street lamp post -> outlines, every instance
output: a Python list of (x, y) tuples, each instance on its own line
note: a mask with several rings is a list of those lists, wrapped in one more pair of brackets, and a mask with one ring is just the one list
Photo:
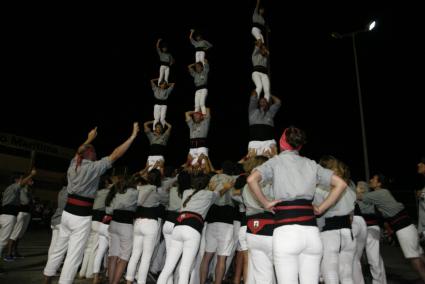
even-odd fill
[(363, 153), (365, 176), (365, 180), (369, 182), (369, 174), (370, 176), (368, 154), (366, 134), (364, 117), (363, 104), (361, 89), (359, 72), (357, 54), (355, 37), (357, 33), (367, 32), (372, 30), (376, 27), (376, 22), (372, 21), (365, 29), (349, 33), (344, 34), (340, 34), (335, 32), (331, 34), (333, 38), (341, 39), (347, 37), (351, 37), (352, 41), (353, 53), (354, 57), (355, 69), (356, 80), (358, 99), (359, 103), (360, 117), (362, 136)]

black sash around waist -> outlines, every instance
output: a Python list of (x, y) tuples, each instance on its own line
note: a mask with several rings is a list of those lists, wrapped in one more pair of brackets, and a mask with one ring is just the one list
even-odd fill
[(204, 221), (201, 215), (197, 213), (188, 211), (182, 211), (184, 212), (180, 212), (179, 216), (178, 216), (176, 221), (175, 226), (184, 225), (190, 226), (191, 227), (197, 231), (202, 235), (202, 230), (204, 225)]
[(65, 205), (64, 211), (68, 212), (75, 215), (82, 216), (91, 216), (93, 211), (92, 209), (94, 201), (94, 199), (92, 198), (85, 197), (74, 194), (68, 194), (66, 206)]
[(270, 125), (264, 124), (254, 124), (249, 126), (249, 133), (250, 141), (265, 141), (274, 139), (274, 127)]
[(375, 214), (362, 214), (362, 216), (364, 219), (367, 225), (367, 226), (371, 226), (380, 225), (380, 218)]
[(246, 216), (247, 224), (247, 233), (248, 233), (267, 236), (272, 236), (274, 228), (275, 220), (274, 221), (275, 216), (271, 213), (267, 212), (263, 212), (263, 213), (256, 214), (254, 215)]
[(253, 72), (259, 72), (267, 75), (268, 74), (268, 70), (267, 67), (261, 65), (257, 65), (253, 67)]
[(253, 27), (257, 27), (258, 28), (262, 31), (265, 30), (265, 26), (259, 23), (254, 22), (253, 25)]
[(344, 215), (342, 216), (336, 216), (328, 218), (325, 218), (325, 226), (324, 226), (322, 231), (337, 230), (345, 228), (350, 229), (351, 229), (351, 222), (350, 215)]
[(92, 216), (92, 221), (95, 221), (102, 222), (104, 217), (106, 214), (105, 210), (93, 210), (92, 212), (93, 218)]
[(195, 47), (195, 50), (198, 51), (204, 51), (204, 52), (208, 49), (205, 47)]
[(30, 213), (31, 209), (31, 207), (28, 203), (27, 205), (20, 205), (19, 208), (19, 212), (23, 212)]
[(165, 155), (166, 147), (165, 145), (155, 144), (151, 144), (150, 146), (149, 155), (152, 156)]
[(168, 105), (167, 103), (167, 99), (164, 100), (158, 99), (154, 97), (154, 105)]
[(412, 224), (410, 217), (405, 209), (404, 209), (392, 217), (386, 218), (385, 219), (393, 230), (395, 232), (404, 228)]
[(169, 210), (166, 211), (165, 220), (173, 223), (176, 224), (177, 220), (178, 217), (180, 213), (175, 211), (167, 211)]
[(207, 147), (207, 142), (206, 138), (191, 138), (190, 141), (190, 148), (194, 148)]
[(207, 84), (202, 84), (204, 85), (195, 86), (195, 90), (198, 91), (196, 90), (206, 89), (207, 88)]
[(209, 223), (213, 223), (218, 222), (222, 223), (233, 224), (234, 214), (234, 207), (229, 205), (221, 206), (216, 205), (214, 204), (210, 208), (206, 217), (206, 222)]
[(19, 206), (10, 204), (6, 204), (8, 205), (2, 206), (2, 214), (9, 215), (17, 216), (19, 212)]
[(135, 214), (135, 218), (144, 218), (157, 220), (160, 215), (160, 210), (159, 206), (153, 207), (149, 207), (137, 206), (137, 208)]
[(168, 66), (169, 67), (171, 65), (170, 62), (160, 61), (160, 65), (164, 66)]
[(291, 225), (295, 224), (309, 226), (317, 226), (317, 224), (312, 204), (312, 200), (300, 199), (297, 200), (280, 202), (274, 207), (275, 215), (275, 228), (285, 225)]
[(134, 212), (133, 211), (123, 210), (115, 210), (113, 211), (112, 220), (116, 222), (129, 224), (133, 224), (134, 214)]

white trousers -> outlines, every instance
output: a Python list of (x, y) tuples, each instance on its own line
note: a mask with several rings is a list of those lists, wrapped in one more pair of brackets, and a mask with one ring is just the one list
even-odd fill
[(270, 90), (270, 81), (268, 75), (257, 71), (254, 71), (252, 74), (252, 79), (256, 87), (256, 90), (257, 96), (260, 96), (261, 92), (264, 91), (264, 96), (268, 102), (269, 100), (270, 102), (270, 95), (271, 97)]
[(155, 104), (154, 107), (154, 114), (153, 130), (155, 130), (155, 127), (158, 122), (161, 122), (162, 125), (165, 126), (165, 121), (167, 109), (167, 105), (163, 105)]
[(201, 239), (197, 256), (195, 258), (195, 262), (192, 269), (190, 276), (190, 280), (189, 284), (196, 284), (200, 283), (200, 269), (203, 256), (205, 252), (206, 234), (206, 230), (208, 225), (205, 221), (204, 226), (202, 232)]
[(205, 51), (196, 51), (195, 54), (195, 62), (202, 62), (202, 64), (205, 64)]
[(47, 276), (54, 276), (61, 263), (63, 256), (63, 247), (66, 246), (67, 253), (58, 284), (71, 284), (74, 280), (78, 267), (81, 262), (86, 244), (90, 233), (92, 216), (78, 216), (65, 211), (63, 211), (57, 240), (44, 270), (44, 274)]
[(97, 235), (98, 233), (98, 245), (95, 256), (93, 266), (93, 273), (99, 273), (100, 271), (103, 260), (109, 247), (109, 235), (108, 228), (109, 230), (109, 225), (101, 223), (99, 225)]
[(278, 283), (293, 284), (305, 284), (318, 283), (319, 279), (319, 271), (323, 248), (318, 227), (313, 226), (293, 225), (285, 225), (274, 229), (273, 238), (273, 259)]
[(190, 148), (189, 153), (191, 155), (193, 159), (192, 161), (192, 165), (196, 164), (200, 155), (203, 154), (206, 156), (208, 156), (208, 148), (206, 147), (201, 147), (197, 148)]
[(170, 82), (167, 80), (169, 79), (170, 67), (165, 65), (162, 65), (161, 64), (159, 73), (158, 86), (164, 79), (166, 83)]
[(89, 237), (84, 253), (82, 264), (79, 272), (79, 276), (82, 277), (89, 278), (93, 278), (93, 274), (94, 260), (95, 257), (98, 244), (98, 235), (97, 233), (100, 222), (96, 221), (92, 221), (90, 234)]
[(261, 31), (258, 27), (253, 27), (251, 31), (252, 34), (257, 41), (260, 40), (264, 43), (264, 39)]
[(399, 241), (400, 246), (405, 257), (406, 258), (416, 258), (420, 257), (423, 252), (422, 248), (420, 247), (419, 242), (418, 232), (416, 228), (413, 224), (410, 225), (396, 232), (396, 235)]
[(247, 279), (253, 278), (253, 283), (260, 284), (270, 284), (275, 283), (274, 271), (273, 266), (273, 236), (266, 236), (247, 233), (246, 236), (248, 249), (249, 253), (248, 252), (250, 266), (248, 272), (251, 276)]
[(199, 247), (201, 236), (197, 230), (185, 225), (176, 226), (173, 230), (171, 244), (171, 248), (167, 255), (166, 261), (163, 269), (158, 279), (157, 284), (166, 284), (174, 269), (181, 255), (181, 262), (179, 272), (179, 280), (178, 284), (185, 284), (189, 283), (189, 276), (197, 254)]
[(353, 216), (352, 227), (352, 231), (353, 235), (356, 240), (356, 251), (354, 256), (353, 269), (353, 279), (354, 283), (363, 284), (365, 283), (362, 271), (361, 260), (362, 255), (366, 244), (367, 234), (367, 226), (365, 220), (360, 216)]
[[(48, 251), (48, 258), (50, 258), (54, 248), (57, 241), (58, 236), (59, 234), (59, 230), (60, 224), (53, 226), (51, 226), (52, 232), (51, 242)], [(62, 262), (62, 260), (65, 255), (67, 246), (65, 244), (62, 246), (63, 256), (61, 260)]]
[(10, 236), (10, 239), (15, 241), (22, 238), (24, 235), (27, 229), (31, 219), (31, 214), (27, 212), (19, 212), (17, 216), (16, 222), (14, 226), (13, 230)]
[(385, 269), (383, 260), (380, 253), (380, 239), (381, 235), (380, 232), (380, 228), (377, 224), (376, 226), (369, 226), (367, 229), (368, 235), (367, 233), (366, 249), (366, 253), (371, 273), (373, 280), (373, 284), (387, 284)]
[(0, 216), (0, 256), (2, 255), (2, 251), (3, 249), (7, 244), (12, 232), (17, 219), (16, 216), (7, 214), (3, 214), (1, 215)]
[(248, 151), (252, 149), (254, 149), (256, 153), (256, 155), (264, 155), (265, 152), (270, 151), (271, 151), (271, 147), (276, 147), (276, 141), (273, 139), (269, 140), (261, 141), (250, 141), (248, 145)]
[(132, 254), (128, 264), (126, 275), (126, 281), (134, 281), (137, 265), (140, 259), (140, 265), (138, 270), (137, 283), (142, 284), (146, 283), (148, 273), (151, 260), (154, 250), (157, 239), (158, 233), (158, 229), (159, 225), (157, 220), (144, 218), (138, 218), (134, 223), (133, 246)]
[[(165, 221), (162, 232), (164, 237), (164, 240), (166, 248), (166, 256), (167, 256), (171, 248), (172, 232), (174, 228), (175, 224), (169, 221)], [(167, 284), (179, 283), (178, 282), (178, 270), (180, 266), (180, 262), (178, 262), (178, 264), (174, 271), (174, 274), (170, 276), (168, 280), (167, 279)]]
[(326, 284), (354, 284), (352, 271), (355, 252), (356, 250), (356, 241), (353, 237), (351, 229), (341, 229), (337, 230), (332, 230), (321, 232), (321, 237), (323, 245), (323, 256), (321, 268), (321, 273)]
[(205, 107), (206, 98), (208, 94), (208, 89), (206, 88), (202, 88), (204, 89), (200, 89), (195, 92), (195, 112), (203, 111), (202, 112), (205, 116), (206, 112), (206, 105)]

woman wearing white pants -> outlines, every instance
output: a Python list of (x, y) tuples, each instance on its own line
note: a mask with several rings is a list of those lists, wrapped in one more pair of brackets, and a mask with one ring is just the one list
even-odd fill
[(352, 229), (353, 235), (356, 240), (356, 251), (354, 256), (353, 269), (353, 279), (354, 283), (365, 284), (364, 280), (361, 263), (361, 259), (366, 244), (367, 234), (367, 227), (366, 223), (361, 215), (357, 205), (354, 214), (352, 224)]
[[(367, 225), (367, 236), (365, 242), (366, 253), (370, 270), (372, 277), (372, 282), (375, 284), (387, 284), (385, 269), (384, 264), (382, 257), (380, 253), (380, 242), (381, 236), (380, 223), (381, 219), (378, 215), (375, 209), (374, 205), (365, 203), (361, 201), (357, 201), (358, 208)], [(362, 194), (369, 191), (367, 184), (363, 182), (358, 182), (357, 191)]]
[(166, 43), (162, 41), (161, 37), (160, 39), (157, 40), (156, 47), (157, 51), (160, 61), (160, 70), (158, 82), (158, 87), (163, 81), (164, 80), (168, 85), (169, 74), (171, 65), (174, 63), (174, 59), (172, 55), (168, 52), (168, 47)]
[(45, 279), (45, 283), (51, 283), (52, 277), (60, 266), (63, 255), (61, 252), (63, 245), (67, 243), (68, 248), (66, 257), (59, 281), (59, 283), (72, 283), (77, 272), (78, 266), (82, 259), (84, 248), (90, 232), (92, 216), (92, 209), (95, 193), (97, 189), (100, 177), (105, 171), (112, 167), (112, 163), (122, 156), (127, 150), (135, 139), (139, 129), (138, 123), (134, 123), (132, 134), (124, 143), (119, 146), (108, 156), (96, 162), (96, 153), (94, 148), (90, 143), (94, 140), (97, 135), (97, 127), (90, 132), (87, 139), (79, 148), (68, 169), (68, 197), (67, 204), (62, 215), (60, 230), (58, 239), (44, 270)]
[(264, 38), (262, 32), (267, 30), (266, 29), (264, 15), (264, 8), (260, 6), (260, 0), (257, 0), (255, 9), (252, 18), (253, 23), (252, 34), (256, 40), (256, 41), (260, 41), (264, 43)]
[(189, 65), (188, 68), (190, 75), (194, 78), (194, 82), (196, 91), (195, 92), (195, 107), (194, 111), (197, 112), (201, 111), (203, 115), (206, 115), (206, 108), (205, 104), (206, 98), (208, 94), (208, 86), (207, 88), (208, 83), (209, 65), (206, 59), (204, 64), (197, 62)]
[(255, 85), (255, 90), (259, 99), (264, 90), (264, 97), (269, 103), (271, 94), (270, 91), (270, 80), (268, 74), (268, 62), (269, 52), (266, 46), (261, 41), (257, 41), (254, 50), (252, 54), (252, 64), (253, 66), (252, 79)]
[(189, 189), (184, 191), (182, 199), (183, 201), (177, 223), (173, 230), (171, 244), (171, 248), (167, 253), (166, 262), (157, 282), (159, 284), (166, 284), (169, 278), (172, 274), (181, 255), (179, 274), (179, 280), (178, 284), (188, 284), (190, 272), (200, 245), (201, 235), (204, 223), (204, 219), (209, 209), (219, 195), (215, 192), (211, 191), (207, 189), (209, 178), (207, 175), (202, 175), (195, 178), (192, 183), (194, 189)]
[(400, 244), (401, 249), (405, 257), (410, 260), (412, 266), (418, 273), (423, 281), (425, 281), (425, 265), (421, 257), (423, 251), (419, 244), (419, 240), (417, 230), (412, 223), (411, 220), (402, 203), (397, 202), (389, 191), (383, 187), (388, 185), (387, 177), (381, 174), (375, 174), (369, 182), (369, 186), (373, 191), (361, 193), (358, 193), (358, 199), (363, 201), (365, 204), (369, 204), (376, 207), (381, 212), (384, 219), (396, 234)]
[[(272, 213), (264, 210), (261, 205), (251, 192), (247, 184), (242, 191), (242, 197), (246, 209), (247, 227), (246, 239), (249, 253), (248, 255), (250, 266), (248, 270), (248, 275), (247, 279), (253, 279), (253, 283), (257, 283), (270, 284), (275, 283), (275, 275), (273, 265), (273, 252), (272, 248), (274, 224), (274, 217)], [(255, 167), (259, 166), (268, 160), (265, 156), (256, 156), (245, 162), (244, 166), (249, 174)], [(265, 184), (261, 183), (261, 190), (268, 199), (273, 200), (273, 194), (271, 184)]]
[[(315, 214), (321, 214), (334, 204), (345, 190), (346, 183), (331, 171), (322, 167), (315, 162), (297, 154), (305, 142), (305, 135), (303, 131), (293, 126), (285, 130), (280, 140), (281, 153), (255, 169), (248, 178), (247, 182), (251, 191), (266, 210), (274, 209), (275, 215), (275, 228), (273, 234), (273, 259), (278, 283), (303, 284), (317, 283), (319, 279), (319, 271), (322, 254), (322, 245), (319, 232), (316, 223)], [(315, 191), (316, 184), (327, 186), (332, 185), (332, 190), (325, 200), (318, 206), (313, 207), (312, 202)], [(269, 201), (261, 190), (260, 182), (267, 183), (271, 182), (273, 186), (274, 201)]]
[(159, 224), (158, 220), (160, 211), (159, 209), (160, 201), (160, 196), (158, 192), (158, 187), (161, 186), (161, 174), (158, 169), (154, 169), (148, 172), (148, 185), (139, 185), (137, 189), (139, 193), (138, 196), (136, 214), (135, 213), (136, 220), (134, 224), (133, 245), (132, 253), (127, 267), (126, 278), (128, 284), (132, 284), (134, 280), (137, 266), (140, 259), (140, 265), (138, 269), (137, 283), (142, 284), (146, 283), (148, 273), (151, 260), (155, 247), (158, 236), (159, 228)]
[[(326, 284), (354, 284), (352, 271), (356, 246), (356, 241), (353, 236), (351, 228), (351, 217), (354, 211), (354, 206), (356, 199), (355, 185), (349, 182), (349, 171), (346, 165), (332, 156), (326, 156), (321, 158), (320, 165), (333, 171), (337, 175), (346, 181), (349, 185), (337, 202), (320, 217), (325, 219), (325, 224), (321, 231), (321, 236), (323, 247), (323, 257), (321, 265), (321, 274)], [(317, 205), (322, 203), (329, 193), (329, 188), (323, 187), (317, 187), (313, 203)]]
[(157, 82), (161, 79), (151, 79), (151, 85), (154, 96), (154, 111), (153, 115), (154, 117), (153, 126), (153, 130), (155, 130), (155, 127), (158, 122), (161, 122), (162, 126), (164, 127), (166, 123), (165, 119), (167, 110), (167, 101), (169, 96), (174, 88), (175, 83), (162, 82), (161, 83)]
[(206, 62), (205, 55), (206, 51), (212, 47), (212, 44), (203, 38), (201, 34), (198, 32), (194, 39), (194, 34), (195, 30), (193, 29), (192, 29), (189, 36), (190, 41), (195, 48), (196, 52), (195, 53), (195, 62), (199, 62), (203, 64), (207, 63)]

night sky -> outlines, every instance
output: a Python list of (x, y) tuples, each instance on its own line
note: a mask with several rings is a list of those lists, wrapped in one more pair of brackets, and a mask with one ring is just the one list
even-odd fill
[[(9, 18), (4, 27), (2, 61), (5, 70), (1, 117), (1, 131), (73, 148), (81, 144), (92, 127), (98, 126), (98, 137), (94, 143), (100, 156), (106, 155), (131, 134), (132, 121), (142, 122), (153, 119), (153, 96), (148, 80), (158, 77), (159, 67), (155, 46), (156, 38), (161, 37), (169, 43), (169, 49), (177, 61), (171, 70), (170, 81), (177, 83), (169, 101), (167, 119), (174, 127), (166, 158), (169, 163), (176, 165), (183, 163), (188, 151), (189, 132), (184, 120), (184, 112), (193, 109), (194, 88), (192, 78), (187, 71), (187, 65), (194, 62), (194, 50), (188, 38), (190, 28), (202, 30), (205, 38), (214, 45), (207, 57), (211, 65), (207, 106), (211, 108), (212, 117), (209, 135), (210, 157), (217, 168), (224, 159), (238, 160), (245, 154), (248, 141), (248, 127), (247, 110), (250, 91), (255, 87), (251, 79), (251, 55), (255, 44), (251, 32), (251, 19), (255, 1), (186, 1), (153, 1), (148, 5), (100, 4), (17, 7), (8, 11)], [(309, 142), (302, 151), (303, 155), (316, 159), (325, 154), (331, 154), (341, 159), (351, 166), (355, 181), (363, 177), (363, 159), (359, 109), (355, 79), (353, 52), (350, 38), (335, 40), (329, 34), (334, 31), (344, 33), (362, 29), (372, 18), (378, 22), (375, 31), (358, 35), (357, 45), (371, 172), (381, 171), (394, 177), (399, 189), (413, 190), (417, 181), (416, 166), (424, 147), (419, 138), (423, 129), (419, 117), (420, 104), (405, 94), (394, 94), (396, 79), (394, 69), (397, 39), (393, 37), (393, 10), (389, 3), (374, 6), (370, 4), (362, 6), (356, 0), (346, 4), (330, 5), (301, 3), (292, 7), (281, 1), (264, 1), (271, 32), (269, 40), (272, 94), (282, 99), (283, 106), (275, 119), (276, 139), (285, 127), (294, 125), (306, 130)], [(133, 171), (144, 166), (148, 150), (148, 141), (142, 131), (134, 144), (118, 165), (129, 165)]]

